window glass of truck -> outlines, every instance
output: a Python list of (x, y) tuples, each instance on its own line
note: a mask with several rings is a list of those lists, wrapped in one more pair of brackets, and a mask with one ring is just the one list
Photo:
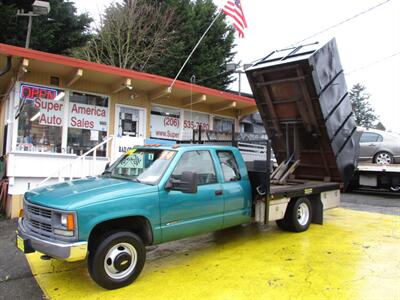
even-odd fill
[(217, 179), (213, 162), (209, 151), (200, 150), (202, 151), (191, 151), (184, 153), (175, 168), (171, 176), (172, 179), (180, 180), (183, 172), (195, 172), (198, 176), (198, 185), (203, 185), (217, 183)]
[(146, 184), (150, 184), (152, 185), (157, 184), (172, 160), (176, 153), (176, 151), (163, 150), (159, 149), (135, 149), (130, 150), (105, 171), (104, 175), (113, 177), (114, 178), (118, 178), (131, 180)]
[(220, 162), (224, 177), (224, 181), (226, 182), (233, 181), (237, 181), (241, 179), (239, 168), (235, 158), (232, 152), (230, 151), (218, 151), (217, 154)]

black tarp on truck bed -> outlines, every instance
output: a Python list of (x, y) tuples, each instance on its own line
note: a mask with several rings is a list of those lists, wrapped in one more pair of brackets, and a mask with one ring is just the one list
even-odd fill
[(356, 126), (348, 94), (344, 75), (337, 48), (335, 38), (323, 46), (315, 44), (275, 51), (246, 71), (264, 126), (269, 137), (272, 141), (272, 147), (279, 163), (294, 155), (295, 160), (300, 159), (300, 164), (295, 173), (295, 178), (302, 179), (348, 182), (354, 171), (356, 165), (359, 149), (359, 136), (356, 132)]

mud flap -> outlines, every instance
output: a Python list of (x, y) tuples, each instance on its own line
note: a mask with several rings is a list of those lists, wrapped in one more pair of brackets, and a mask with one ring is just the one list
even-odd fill
[(317, 197), (317, 195), (312, 198), (311, 200), (312, 212), (312, 218), (311, 222), (315, 224), (323, 225), (323, 205), (319, 194)]

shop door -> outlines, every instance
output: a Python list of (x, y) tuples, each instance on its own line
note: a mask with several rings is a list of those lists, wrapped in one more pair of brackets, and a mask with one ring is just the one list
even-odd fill
[(146, 109), (131, 106), (121, 105), (116, 105), (115, 116), (115, 128), (114, 130), (115, 134), (113, 151), (112, 160), (115, 161), (119, 156), (127, 151), (136, 145), (143, 145), (146, 137)]

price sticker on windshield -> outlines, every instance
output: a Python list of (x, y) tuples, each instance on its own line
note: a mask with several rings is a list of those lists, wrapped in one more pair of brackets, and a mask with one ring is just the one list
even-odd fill
[(123, 166), (125, 168), (139, 169), (143, 169), (144, 167), (144, 160), (143, 153), (139, 153), (133, 153), (126, 158), (122, 163), (121, 161), (121, 166)]

